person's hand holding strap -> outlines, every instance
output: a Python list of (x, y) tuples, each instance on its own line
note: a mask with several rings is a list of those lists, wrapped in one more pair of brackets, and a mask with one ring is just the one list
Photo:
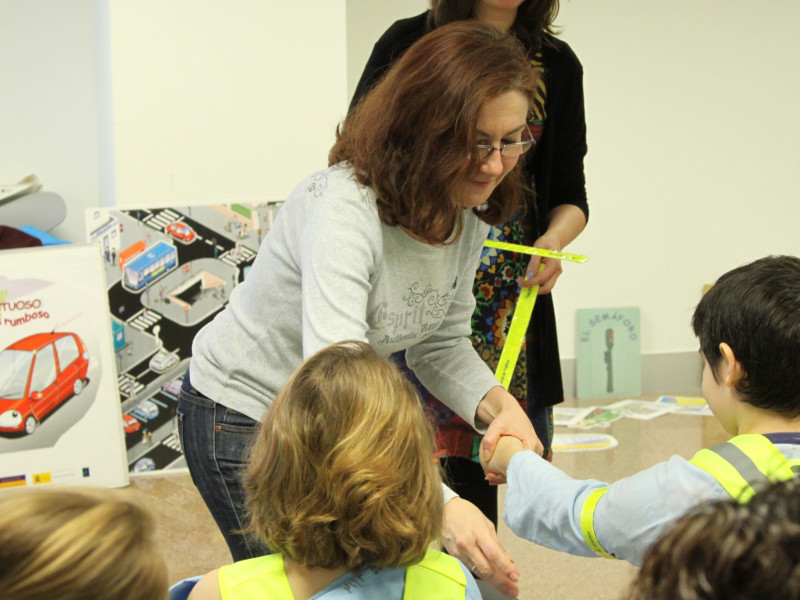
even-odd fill
[[(575, 205), (558, 205), (549, 213), (549, 223), (547, 231), (534, 242), (533, 246), (544, 249), (560, 251), (580, 234), (586, 224), (586, 217), (582, 210)], [(539, 284), (538, 294), (547, 294), (551, 292), (562, 272), (561, 260), (532, 255), (526, 270), (526, 276), (519, 279), (519, 284), (523, 287), (530, 287)], [(542, 263), (545, 268), (539, 270)]]
[(501, 546), (492, 522), (486, 518), (476, 506), (466, 500), (456, 497), (445, 504), (442, 542), (448, 553), (458, 558), (472, 573), (493, 586), (509, 598), (516, 598), (519, 591), (516, 583), (519, 578), (519, 572), (511, 559)]

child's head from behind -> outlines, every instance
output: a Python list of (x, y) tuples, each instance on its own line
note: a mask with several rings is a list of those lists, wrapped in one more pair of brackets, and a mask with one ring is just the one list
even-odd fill
[(646, 552), (641, 568), (626, 600), (728, 600), (757, 598), (761, 600), (781, 600), (800, 597), (800, 481), (795, 479), (770, 485), (754, 495), (748, 504), (740, 504), (731, 498), (702, 505), (685, 515)]
[(0, 495), (0, 596), (6, 600), (38, 600), (44, 598), (69, 598), (75, 600), (139, 600), (143, 598), (157, 600), (166, 598), (168, 582), (165, 562), (155, 546), (153, 521), (140, 505), (123, 491), (89, 488), (53, 487), (7, 491)]
[(728, 344), (746, 374), (734, 385), (740, 400), (760, 408), (774, 411), (791, 418), (800, 415), (800, 258), (788, 256), (770, 256), (736, 268), (722, 275), (700, 301), (692, 319), (693, 330), (700, 340), (700, 348), (715, 378), (719, 381), (719, 369), (724, 360), (719, 344)]
[(307, 566), (354, 569), (366, 565), (378, 567), (406, 565), (421, 561), (429, 543), (441, 528), (443, 507), (438, 466), (434, 459), (435, 443), (433, 433), (414, 388), (391, 362), (377, 354), (367, 343), (345, 341), (322, 350), (302, 364), (279, 394), (268, 413), (253, 449), (245, 481), (253, 532), (272, 548)]

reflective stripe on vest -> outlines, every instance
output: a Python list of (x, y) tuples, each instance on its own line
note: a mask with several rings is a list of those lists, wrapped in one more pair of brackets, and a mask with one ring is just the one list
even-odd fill
[[(219, 586), (223, 600), (292, 600), (293, 596), (285, 573), (282, 554), (272, 554), (239, 562), (219, 568)], [(433, 549), (428, 549), (424, 559), (406, 570), (403, 600), (464, 600), (466, 593), (466, 577), (457, 560), (453, 557)]]
[(597, 505), (600, 499), (608, 490), (608, 488), (604, 488), (593, 491), (588, 497), (584, 503), (581, 511), (580, 524), (584, 539), (588, 547), (599, 556), (605, 558), (616, 558), (604, 549), (597, 539), (594, 527), (594, 513)]
[[(800, 474), (800, 459), (786, 459), (768, 438), (759, 434), (743, 434), (712, 448), (701, 450), (691, 459), (691, 463), (711, 474), (731, 496), (742, 503), (747, 502), (755, 492), (755, 488), (764, 483), (788, 480)], [(608, 488), (593, 491), (584, 503), (580, 518), (580, 524), (584, 539), (588, 547), (598, 555), (607, 558), (616, 558), (602, 547), (597, 538), (594, 526), (594, 512), (601, 497), (607, 492)]]
[(710, 474), (726, 491), (731, 497), (742, 503), (748, 502), (758, 487), (770, 482), (784, 481), (793, 478), (800, 467), (800, 460), (787, 460), (767, 437), (759, 434), (742, 434), (711, 448), (701, 450), (692, 458), (690, 462)]

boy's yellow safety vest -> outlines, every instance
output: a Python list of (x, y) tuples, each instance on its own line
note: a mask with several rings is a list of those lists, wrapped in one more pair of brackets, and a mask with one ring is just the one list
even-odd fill
[[(741, 503), (748, 502), (758, 488), (769, 482), (777, 482), (791, 479), (800, 473), (800, 459), (787, 460), (769, 439), (759, 434), (742, 434), (711, 448), (699, 450), (689, 462), (710, 474), (732, 497)], [(580, 523), (584, 538), (588, 546), (598, 555), (608, 558), (615, 558), (606, 551), (598, 541), (594, 529), (594, 512), (598, 502), (609, 488), (604, 488), (595, 491), (587, 498), (582, 509)]]
[[(292, 600), (293, 596), (283, 566), (283, 554), (271, 554), (264, 556), (242, 561), (220, 568), (219, 573), (220, 592), (223, 600), (261, 600), (265, 598), (272, 600)], [(428, 549), (425, 558), (419, 563), (407, 568), (403, 600), (464, 600), (466, 593), (466, 577), (456, 559), (439, 551)]]

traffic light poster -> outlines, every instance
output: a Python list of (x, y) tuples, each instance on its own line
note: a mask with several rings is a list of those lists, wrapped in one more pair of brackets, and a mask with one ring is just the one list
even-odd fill
[(637, 307), (578, 309), (577, 398), (624, 398), (641, 395), (641, 348), (640, 309)]

